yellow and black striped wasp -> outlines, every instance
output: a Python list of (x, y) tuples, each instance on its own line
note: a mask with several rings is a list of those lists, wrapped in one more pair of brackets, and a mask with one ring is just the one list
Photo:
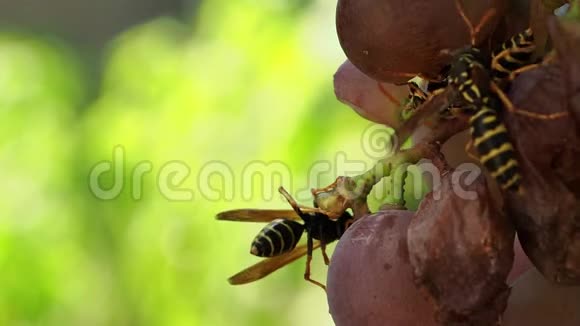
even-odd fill
[(465, 14), (460, 0), (455, 0), (458, 12), (470, 30), (471, 40), (471, 45), (456, 53), (452, 62), (448, 78), (450, 85), (456, 89), (465, 104), (463, 108), (471, 111), (469, 121), (472, 140), (468, 145), (468, 150), (473, 145), (477, 152), (479, 161), (484, 165), (503, 190), (521, 192), (521, 176), (514, 146), (512, 144), (507, 130), (500, 118), (500, 114), (504, 108), (502, 101), (509, 101), (501, 89), (497, 86), (496, 82), (501, 82), (513, 72), (527, 65), (533, 51), (533, 34), (528, 30), (513, 37), (502, 45), (500, 52), (492, 54), (492, 58), (487, 57), (476, 45), (476, 36), (478, 31), (488, 18), (495, 14), (493, 10), (485, 14), (479, 23), (475, 28)]
[[(422, 80), (419, 75), (407, 82), (409, 89), (409, 96), (401, 112), (401, 118), (404, 123), (397, 131), (397, 137), (404, 139), (411, 135), (420, 121), (427, 125), (429, 117), (438, 111), (435, 121), (445, 119), (452, 119), (459, 116), (468, 117), (472, 139), (466, 146), (467, 153), (483, 164), (503, 190), (521, 193), (521, 178), (516, 152), (501, 117), (504, 111), (529, 118), (541, 120), (553, 120), (568, 116), (567, 112), (543, 114), (516, 108), (505, 93), (514, 79), (523, 72), (538, 68), (551, 60), (554, 56), (547, 56), (540, 62), (531, 62), (535, 48), (533, 32), (530, 28), (514, 36), (502, 44), (497, 50), (490, 53), (486, 50), (477, 46), (476, 38), (479, 32), (496, 13), (494, 8), (488, 9), (475, 27), (466, 15), (461, 0), (455, 0), (457, 11), (469, 29), (471, 41), (470, 45), (454, 51), (443, 50), (442, 54), (450, 56), (450, 64), (444, 68), (437, 80)], [(471, 154), (472, 146), (476, 149), (477, 155)]]
[[(523, 72), (534, 69), (549, 61), (552, 57), (544, 58), (543, 63), (535, 63), (531, 62), (535, 47), (533, 33), (530, 27), (521, 33), (517, 34), (502, 44), (500, 48), (492, 53), (490, 62), (481, 56), (481, 51), (475, 47), (475, 38), (478, 28), (474, 28), (464, 12), (460, 0), (456, 0), (456, 5), (461, 16), (470, 30), (472, 41), (472, 46), (467, 48), (467, 55), (460, 56), (458, 60), (463, 60), (467, 66), (450, 73), (450, 84), (455, 84), (463, 99), (475, 108), (470, 119), (472, 142), (478, 153), (479, 160), (496, 180), (502, 189), (521, 193), (521, 177), (514, 147), (512, 145), (506, 127), (500, 119), (500, 114), (504, 110), (530, 118), (542, 120), (552, 120), (564, 117), (569, 113), (563, 112), (551, 114), (541, 114), (520, 109), (515, 107), (504, 91), (515, 78)], [(486, 19), (485, 15), (482, 22)]]
[[(269, 222), (259, 233), (252, 242), (250, 253), (257, 256), (267, 258), (260, 262), (245, 269), (229, 278), (230, 284), (236, 285), (249, 283), (260, 279), (270, 274), (280, 268), (306, 255), (307, 257), (304, 279), (324, 289), (323, 284), (310, 278), (310, 266), (313, 250), (320, 246), (325, 263), (329, 265), (329, 259), (325, 251), (326, 245), (339, 239), (353, 221), (352, 215), (345, 211), (337, 220), (332, 219), (318, 208), (309, 208), (300, 206), (282, 186), (278, 189), (291, 206), (292, 210), (241, 209), (222, 212), (215, 217), (219, 220), (250, 222)], [(307, 244), (297, 246), (303, 232), (307, 232)]]
[[(506, 128), (499, 118), (499, 114), (502, 110), (502, 103), (492, 91), (492, 80), (489, 70), (489, 61), (479, 48), (475, 47), (474, 27), (468, 22), (472, 36), (472, 46), (460, 50), (454, 57), (448, 77), (450, 85), (456, 89), (464, 103), (463, 112), (471, 111), (469, 120), (472, 142), (468, 146), (474, 145), (477, 152), (479, 160), (496, 180), (503, 190), (520, 192), (521, 177), (514, 147), (511, 142)], [(458, 5), (459, 10), (463, 9)], [(463, 13), (462, 17), (466, 18)]]
[(484, 14), (477, 26), (473, 25), (465, 13), (461, 0), (455, 0), (458, 12), (468, 27), (471, 35), (471, 45), (450, 53), (452, 57), (448, 73), (445, 76), (449, 87), (441, 87), (426, 94), (428, 99), (423, 98), (421, 102), (427, 102), (431, 98), (446, 92), (448, 88), (454, 89), (462, 104), (457, 108), (449, 108), (459, 114), (468, 114), (471, 128), (472, 141), (467, 145), (468, 154), (472, 145), (476, 148), (478, 159), (496, 180), (503, 190), (520, 192), (521, 177), (515, 151), (505, 126), (499, 117), (504, 109), (512, 113), (518, 114), (532, 118), (547, 120), (558, 118), (567, 115), (563, 113), (544, 115), (515, 108), (504, 91), (512, 80), (521, 72), (536, 68), (538, 64), (530, 62), (534, 50), (533, 33), (530, 29), (516, 35), (502, 44), (500, 48), (489, 56), (476, 46), (476, 37), (479, 31), (495, 13), (495, 9), (491, 9)]

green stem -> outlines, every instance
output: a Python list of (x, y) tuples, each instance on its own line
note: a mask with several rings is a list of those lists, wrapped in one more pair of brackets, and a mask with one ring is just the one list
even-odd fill
[(349, 208), (353, 209), (355, 218), (368, 214), (369, 211), (366, 202), (368, 196), (374, 186), (382, 179), (391, 175), (400, 168), (406, 169), (408, 165), (416, 163), (425, 158), (431, 159), (436, 166), (442, 170), (446, 168), (446, 164), (444, 159), (439, 151), (439, 145), (430, 143), (422, 143), (410, 149), (398, 152), (394, 155), (379, 161), (373, 168), (360, 175), (352, 177), (341, 177), (337, 178), (336, 182), (329, 186), (318, 190), (313, 191), (314, 199), (319, 207), (335, 217), (340, 215), (345, 210)]

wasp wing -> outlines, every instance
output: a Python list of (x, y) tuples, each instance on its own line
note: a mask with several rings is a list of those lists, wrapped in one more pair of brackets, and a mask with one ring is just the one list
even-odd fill
[[(265, 259), (241, 271), (228, 279), (228, 282), (233, 285), (238, 285), (245, 284), (256, 281), (265, 277), (275, 271), (285, 266), (307, 254), (307, 245), (305, 244), (295, 248), (294, 250), (288, 253)], [(313, 245), (313, 249), (320, 247), (320, 241), (315, 241)]]
[[(237, 209), (235, 210), (230, 210), (218, 213), (215, 218), (218, 220), (237, 221), (248, 222), (270, 222), (276, 219), (284, 218), (285, 219), (300, 221), (301, 219), (294, 210), (282, 209)], [(301, 207), (302, 212), (307, 213), (315, 213), (320, 211), (315, 208)]]
[(292, 210), (279, 210), (257, 209), (235, 209), (237, 210), (232, 210), (221, 212), (217, 214), (216, 219), (221, 220), (233, 221), (252, 222), (269, 222), (278, 219), (282, 218), (294, 220), (300, 220), (300, 217)]

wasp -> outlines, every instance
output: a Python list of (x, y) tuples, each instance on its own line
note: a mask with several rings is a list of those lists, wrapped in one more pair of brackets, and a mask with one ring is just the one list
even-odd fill
[(409, 84), (411, 94), (410, 98), (416, 98), (418, 102), (424, 103), (428, 100), (427, 96), (434, 96), (443, 92), (449, 87), (457, 91), (460, 98), (460, 106), (455, 100), (453, 105), (441, 111), (441, 117), (454, 116), (459, 113), (470, 115), (469, 121), (472, 139), (467, 150), (473, 145), (477, 151), (479, 160), (496, 180), (503, 190), (520, 191), (521, 177), (515, 151), (512, 145), (506, 128), (498, 116), (503, 109), (501, 100), (492, 91), (492, 79), (490, 75), (490, 58), (477, 47), (475, 41), (477, 33), (488, 19), (494, 14), (493, 10), (486, 13), (475, 28), (465, 15), (460, 0), (456, 0), (458, 11), (470, 30), (471, 38), (471, 45), (450, 53), (452, 57), (443, 82), (433, 83), (428, 91), (430, 95), (421, 91), (417, 85)]
[(474, 145), (479, 155), (479, 160), (489, 171), (503, 190), (521, 192), (521, 177), (514, 147), (511, 143), (506, 127), (499, 118), (503, 110), (531, 118), (543, 120), (551, 120), (566, 116), (568, 112), (561, 112), (550, 114), (540, 114), (516, 108), (498, 84), (512, 80), (520, 73), (537, 68), (541, 64), (531, 64), (530, 60), (535, 48), (532, 29), (528, 29), (516, 35), (502, 45), (500, 51), (493, 54), (491, 59), (483, 54), (481, 50), (475, 46), (475, 36), (485, 21), (495, 14), (493, 9), (487, 12), (475, 28), (465, 14), (460, 0), (455, 0), (459, 13), (470, 30), (471, 38), (471, 46), (461, 50), (455, 55), (448, 77), (449, 84), (457, 90), (471, 115), (470, 120), (472, 140), (467, 147)]
[(488, 170), (503, 190), (520, 192), (521, 175), (514, 148), (510, 140), (506, 127), (499, 118), (499, 114), (503, 109), (501, 101), (491, 89), (491, 78), (485, 65), (485, 59), (479, 49), (472, 47), (460, 52), (451, 68), (449, 76), (450, 84), (458, 90), (459, 94), (466, 105), (462, 108), (464, 112), (470, 112), (470, 130), (472, 139), (468, 146), (473, 145), (477, 151), (479, 160)]
[[(469, 123), (472, 138), (467, 150), (473, 145), (477, 151), (478, 159), (488, 170), (503, 190), (520, 191), (521, 177), (515, 151), (506, 129), (499, 116), (503, 108), (501, 101), (493, 91), (492, 78), (490, 72), (490, 58), (483, 53), (476, 45), (476, 35), (487, 20), (495, 14), (495, 10), (490, 10), (483, 17), (475, 28), (465, 14), (461, 1), (456, 0), (456, 5), (459, 13), (471, 32), (471, 45), (454, 52), (447, 78), (449, 85), (457, 91), (463, 103), (462, 112), (470, 115)], [(503, 53), (501, 58), (512, 58)]]
[[(426, 89), (411, 81), (407, 83), (409, 87), (409, 99), (403, 113), (404, 124), (396, 133), (405, 140), (419, 122), (430, 116), (433, 110), (439, 110), (439, 119), (455, 118), (459, 115), (468, 116), (471, 129), (471, 139), (466, 148), (467, 153), (482, 163), (496, 180), (502, 189), (521, 193), (521, 177), (515, 150), (501, 117), (504, 111), (534, 119), (551, 120), (567, 116), (568, 112), (559, 112), (548, 114), (540, 114), (515, 107), (503, 90), (521, 73), (537, 68), (551, 60), (554, 56), (549, 56), (539, 63), (530, 63), (535, 48), (533, 32), (530, 28), (503, 43), (501, 47), (490, 55), (488, 51), (477, 46), (476, 37), (479, 32), (496, 12), (494, 8), (487, 11), (475, 27), (466, 15), (461, 0), (455, 0), (457, 11), (469, 29), (471, 40), (471, 45), (454, 51), (444, 50), (440, 53), (451, 56), (450, 63), (441, 73), (438, 80), (428, 80), (429, 84)], [(470, 154), (473, 145), (477, 151), (477, 155)]]
[[(310, 267), (313, 250), (320, 247), (326, 265), (330, 264), (326, 251), (326, 245), (340, 238), (353, 221), (353, 217), (350, 213), (345, 212), (335, 220), (332, 219), (318, 208), (309, 208), (300, 206), (282, 186), (279, 191), (291, 206), (293, 210), (278, 210), (244, 209), (232, 210), (219, 213), (216, 217), (219, 220), (250, 222), (269, 222), (252, 241), (250, 253), (257, 256), (267, 258), (228, 278), (229, 283), (233, 285), (246, 284), (260, 279), (305, 255), (307, 255), (304, 279), (324, 289), (325, 285), (310, 278)], [(298, 243), (304, 232), (307, 232), (307, 244), (298, 246)]]

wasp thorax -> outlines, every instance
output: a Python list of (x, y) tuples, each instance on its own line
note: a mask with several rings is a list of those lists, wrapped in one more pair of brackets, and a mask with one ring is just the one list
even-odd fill
[(453, 171), (443, 177), (440, 189), (427, 195), (412, 220), (408, 230), (408, 248), (416, 284), (430, 295), (434, 302), (438, 321), (443, 324), (480, 325), (492, 325), (496, 323), (505, 309), (509, 295), (509, 289), (505, 282), (513, 262), (513, 245), (515, 233), (507, 218), (499, 211), (492, 200), (484, 178), (480, 175), (473, 183), (453, 182)]

